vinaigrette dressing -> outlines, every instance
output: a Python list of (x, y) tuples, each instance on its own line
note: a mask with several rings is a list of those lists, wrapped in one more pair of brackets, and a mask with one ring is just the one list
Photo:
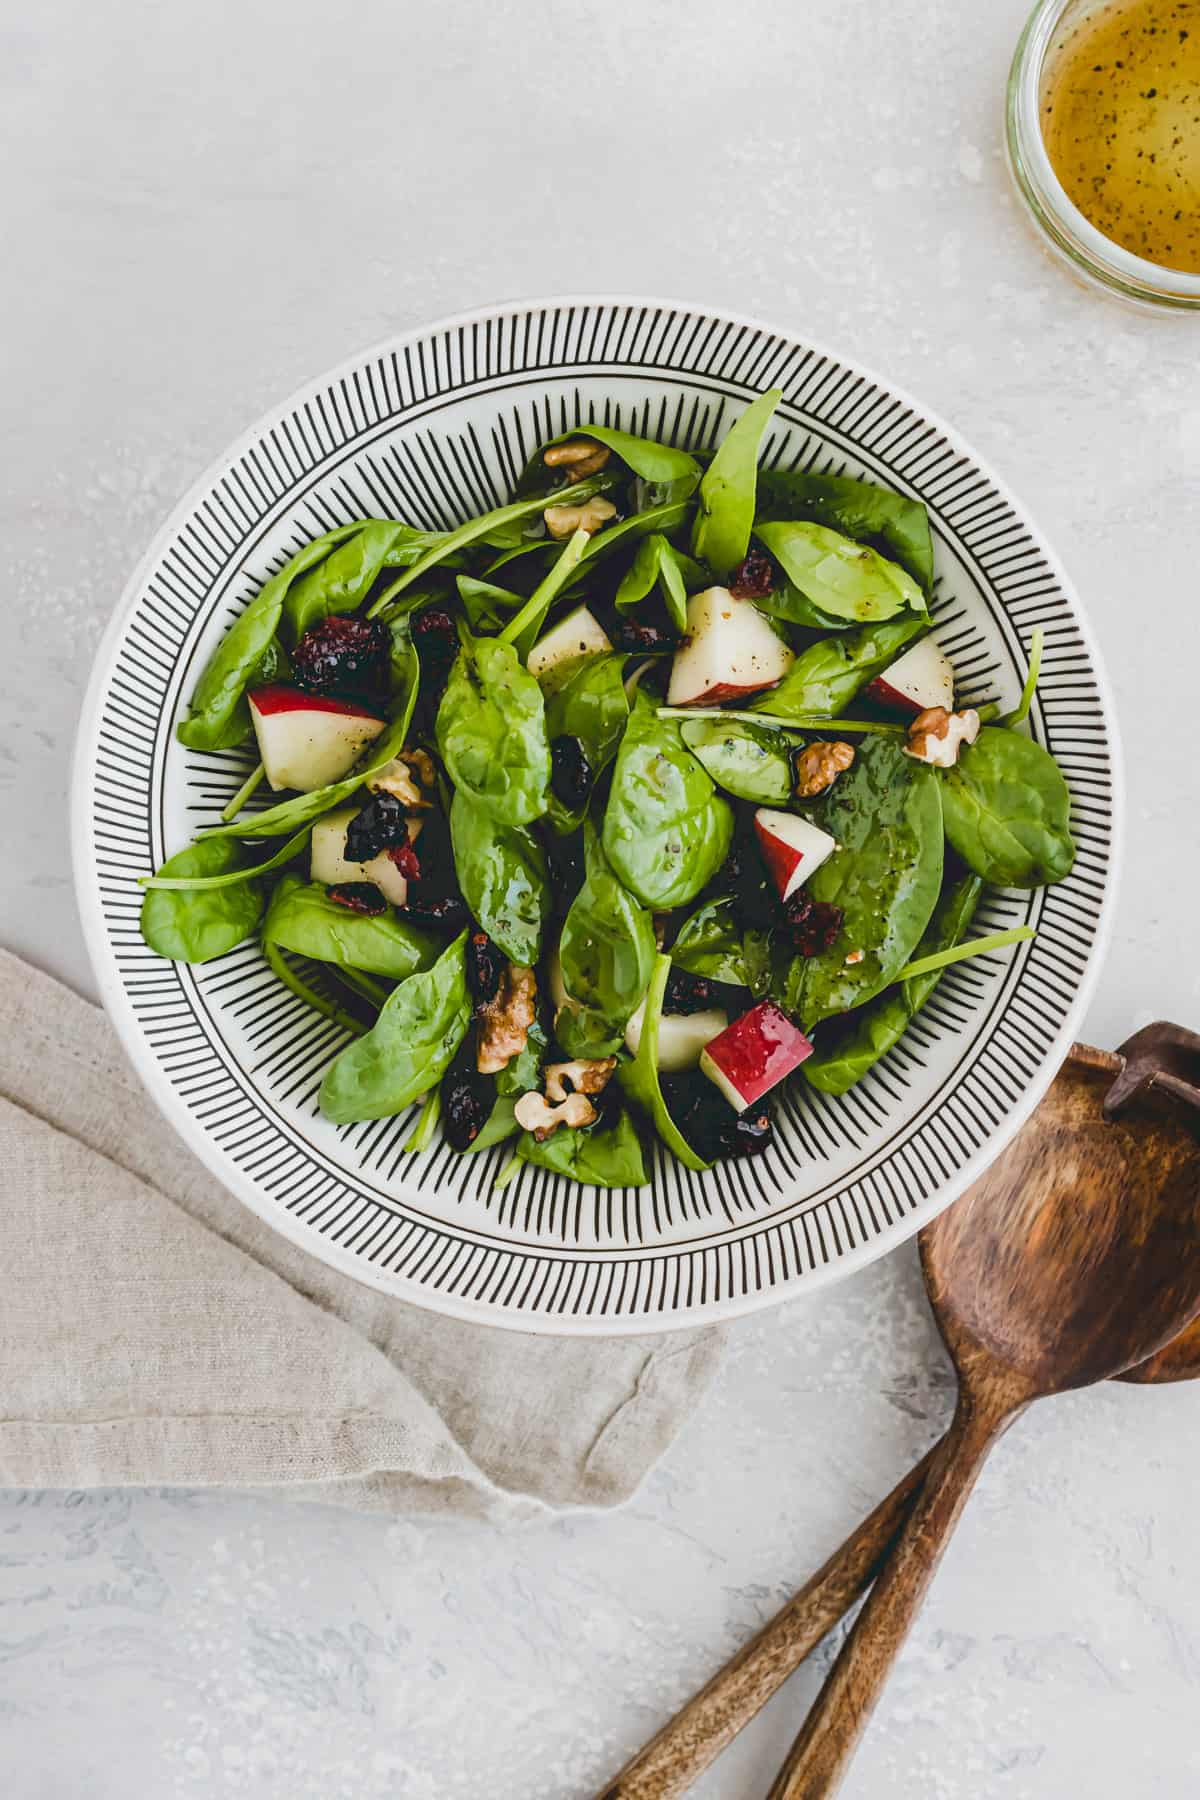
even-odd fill
[(1065, 26), (1049, 50), (1041, 89), (1041, 121), (1045, 147), (1058, 178), (1076, 207), (1108, 238), (1161, 267), (1200, 274), (1200, 0), (1119, 0)]

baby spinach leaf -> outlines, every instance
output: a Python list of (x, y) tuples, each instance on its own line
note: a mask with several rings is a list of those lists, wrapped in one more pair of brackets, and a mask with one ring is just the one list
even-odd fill
[(519, 1131), (515, 1116), (515, 1099), (499, 1097), (494, 1103), (491, 1112), (476, 1136), (466, 1148), (463, 1154), (474, 1154), (506, 1141)]
[(794, 623), (819, 628), (835, 628), (886, 620), (906, 610), (925, 616), (925, 599), (919, 586), (899, 563), (886, 560), (869, 546), (814, 522), (776, 522), (757, 525), (754, 532), (785, 572), (788, 586), (762, 603), (763, 610)]
[(732, 896), (721, 896), (704, 904), (684, 922), (671, 948), (670, 959), (675, 966), (690, 974), (721, 982), (750, 986), (750, 965), (743, 932), (738, 922)]
[[(204, 963), (227, 953), (254, 933), (264, 906), (262, 883), (255, 879), (215, 888), (185, 890), (149, 888), (141, 908), (140, 929), (147, 946), (163, 957), (190, 963)], [(246, 853), (235, 843), (207, 838), (196, 841), (167, 860), (158, 873), (165, 878), (224, 876), (246, 868)]]
[(142, 878), (139, 884), (144, 888), (193, 892), (230, 887), (267, 874), (285, 865), (301, 853), (307, 844), (312, 827), (304, 826), (270, 857), (258, 863), (247, 862), (212, 875), (168, 875), (160, 870), (155, 876)]
[[(841, 1033), (834, 1027), (827, 1043), (819, 1041), (813, 1055), (802, 1066), (802, 1073), (811, 1086), (831, 1094), (844, 1094), (899, 1041), (912, 1018), (930, 997), (942, 975), (940, 971), (910, 978), (885, 991), (855, 1014)], [(944, 890), (929, 925), (918, 946), (917, 958), (951, 947), (962, 940), (977, 907), (984, 883), (970, 874)]]
[[(629, 704), (622, 678), (626, 658), (614, 652), (582, 660), (576, 665), (565, 664), (560, 682), (544, 681), (546, 696), (546, 732), (551, 745), (562, 736), (576, 737), (582, 744), (594, 778), (598, 778), (614, 759), (628, 718)], [(559, 835), (568, 835), (581, 827), (587, 808), (586, 801), (575, 809), (566, 806), (551, 790), (548, 819)]]
[(866, 684), (897, 658), (905, 646), (928, 630), (928, 622), (922, 615), (906, 614), (890, 621), (868, 626), (811, 644), (796, 660), (781, 682), (749, 710), (787, 720), (811, 717), (835, 717)]
[(379, 915), (358, 914), (330, 899), (326, 886), (289, 875), (277, 885), (263, 924), (263, 939), (296, 954), (343, 968), (401, 980), (434, 964), (442, 946), (438, 939), (416, 930), (389, 910)]
[(782, 396), (782, 390), (774, 387), (754, 400), (730, 429), (704, 473), (699, 486), (699, 508), (692, 528), (692, 553), (723, 578), (746, 556), (755, 515), (759, 449), (768, 423)]
[(369, 616), (375, 616), (430, 569), (445, 561), (453, 554), (483, 540), (489, 540), (495, 533), (541, 512), (550, 504), (573, 504), (587, 498), (608, 484), (603, 477), (594, 477), (553, 494), (521, 499), (487, 512), (440, 536), (437, 542), (411, 565), (371, 607)]
[(904, 567), (927, 594), (933, 582), (933, 551), (927, 511), (922, 503), (872, 483), (847, 476), (821, 475), (796, 470), (762, 469), (758, 481), (758, 519), (763, 520), (809, 519), (869, 544)]
[(1012, 728), (1024, 723), (1028, 717), (1036, 692), (1042, 661), (1045, 636), (1044, 629), (1040, 626), (1034, 628), (1031, 636), (1030, 659), (1018, 706), (998, 721), (1003, 727)]
[(701, 588), (705, 581), (704, 572), (693, 560), (674, 548), (667, 537), (658, 531), (642, 539), (631, 567), (622, 578), (616, 591), (615, 604), (618, 609), (626, 610), (644, 600), (656, 587), (660, 588), (669, 617), (680, 632), (685, 631), (688, 587)]
[[(809, 958), (800, 955), (790, 958), (780, 1000), (809, 1027), (832, 1015), (862, 1005), (891, 982), (910, 957), (930, 918), (941, 887), (944, 849), (940, 792), (934, 770), (913, 760), (889, 739), (870, 737), (859, 748), (853, 767), (841, 776), (820, 811), (820, 822), (840, 846), (812, 876), (806, 887), (813, 899), (838, 906), (844, 911), (844, 927), (832, 946)], [(847, 964), (847, 955), (863, 952), (860, 962)]]
[(444, 534), (424, 531), (397, 521), (381, 520), (362, 521), (353, 534), (334, 548), (318, 565), (306, 571), (290, 585), (283, 603), (281, 630), (287, 643), (294, 646), (304, 632), (330, 615), (356, 611), (385, 567), (408, 565), (440, 543)]
[(1052, 756), (1032, 739), (1000, 727), (983, 727), (976, 742), (961, 751), (957, 765), (941, 774), (946, 837), (965, 863), (984, 880), (998, 885), (1027, 888), (1063, 880), (1073, 868), (1075, 848), (1070, 829), (1070, 795), (1064, 778)]
[(687, 903), (703, 889), (725, 860), (732, 836), (733, 814), (729, 803), (716, 792), (712, 779), (683, 742), (678, 721), (659, 717), (654, 703), (639, 691), (617, 754), (602, 833), (604, 851), (621, 882), (646, 905), (660, 910)]
[(362, 530), (357, 522), (326, 533), (299, 550), (266, 583), (232, 623), (215, 650), (195, 687), (186, 717), (179, 722), (175, 731), (180, 742), (194, 749), (210, 751), (235, 747), (253, 736), (253, 728), (245, 696), (247, 688), (257, 679), (257, 671), (274, 656), (273, 645), (289, 589), (310, 569), (321, 563), (339, 543)]
[(354, 1036), (364, 1036), (368, 1029), (367, 1025), (330, 996), (315, 989), (292, 968), (278, 947), (270, 941), (264, 940), (262, 946), (264, 958), (278, 980), (306, 1005)]
[(556, 1023), (557, 1036), (569, 1055), (609, 1055), (621, 1045), (627, 1023), (644, 995), (654, 966), (655, 944), (652, 916), (619, 882), (606, 857), (593, 826), (585, 825), (585, 881), (566, 914), (558, 950), (564, 986), (575, 1006), (561, 1007)]
[(393, 990), (370, 1031), (346, 1047), (328, 1067), (320, 1089), (320, 1110), (337, 1124), (393, 1116), (440, 1081), (466, 1033), (471, 1015), (465, 976), (465, 932), (427, 970), (410, 975)]
[(522, 657), (526, 658), (539, 635), (550, 607), (557, 596), (567, 585), (570, 577), (578, 566), (590, 541), (587, 533), (581, 528), (574, 532), (555, 561), (516, 616), (506, 623), (500, 634), (500, 642), (515, 643)]
[(496, 820), (513, 825), (528, 824), (546, 812), (549, 796), (550, 759), (543, 696), (536, 679), (522, 667), (515, 647), (498, 639), (473, 639), (467, 634), (451, 672), (436, 718), (437, 747), (452, 781)]
[(544, 460), (546, 448), (568, 441), (586, 439), (605, 444), (649, 489), (648, 504), (687, 500), (700, 480), (700, 466), (689, 453), (665, 444), (608, 427), (586, 424), (565, 432), (539, 448), (527, 466), (518, 484), (517, 493), (544, 492), (553, 477)]
[(502, 1098), (518, 1098), (524, 1093), (537, 1088), (540, 1083), (542, 1065), (545, 1059), (548, 1045), (546, 1033), (539, 1021), (535, 1019), (529, 1028), (525, 1047), (495, 1076), (497, 1093)]
[(450, 810), (450, 827), (455, 867), (462, 894), (473, 917), (512, 962), (533, 967), (540, 954), (543, 924), (550, 911), (551, 895), (545, 855), (539, 843), (525, 826), (510, 825), (489, 814), (462, 788), (455, 793)]
[(579, 565), (567, 587), (568, 591), (594, 573), (595, 565), (619, 550), (628, 548), (629, 544), (654, 533), (667, 534), (682, 524), (688, 513), (688, 502), (672, 502), (655, 505), (635, 513), (596, 533), (591, 537)]
[(617, 1075), (625, 1094), (649, 1116), (660, 1138), (680, 1161), (694, 1171), (703, 1171), (712, 1166), (692, 1149), (673, 1120), (662, 1092), (657, 1064), (657, 1046), (664, 994), (672, 958), (661, 954), (657, 959), (646, 997), (644, 1017), (637, 1056), (619, 1065)]
[(205, 838), (236, 837), (248, 840), (298, 831), (354, 794), (369, 778), (388, 763), (405, 745), (418, 692), (420, 670), (414, 647), (409, 643), (396, 647), (393, 657), (393, 680), (407, 682), (406, 692), (397, 697), (398, 709), (391, 724), (372, 745), (361, 768), (336, 783), (292, 797), (262, 811), (205, 832)]
[(496, 632), (502, 629), (512, 615), (525, 605), (527, 596), (513, 591), (486, 580), (463, 574), (457, 577), (457, 589), (473, 633)]
[(740, 798), (764, 804), (789, 800), (795, 785), (790, 751), (802, 747), (805, 740), (770, 726), (725, 719), (719, 712), (704, 718), (688, 718), (681, 726), (682, 739), (718, 786)]
[(648, 1179), (641, 1144), (631, 1120), (622, 1111), (615, 1126), (572, 1129), (561, 1127), (541, 1144), (531, 1134), (522, 1133), (515, 1150), (517, 1158), (532, 1165), (548, 1169), (580, 1183), (606, 1188), (648, 1185)]

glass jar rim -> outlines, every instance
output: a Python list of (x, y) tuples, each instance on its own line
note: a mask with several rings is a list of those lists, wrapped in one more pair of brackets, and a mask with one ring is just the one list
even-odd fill
[[(1048, 53), (1063, 16), (1080, 0), (1039, 0), (1018, 42), (1009, 76), (1006, 107), (1006, 148), (1013, 181), (1035, 222), (1053, 246), (1080, 274), (1128, 300), (1150, 307), (1180, 310), (1200, 309), (1200, 275), (1169, 269), (1136, 255), (1100, 232), (1070, 199), (1051, 163), (1041, 130), (1041, 87)], [(1112, 0), (1097, 0), (1096, 11)]]

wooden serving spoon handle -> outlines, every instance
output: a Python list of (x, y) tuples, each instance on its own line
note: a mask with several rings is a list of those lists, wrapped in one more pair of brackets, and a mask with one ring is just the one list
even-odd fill
[(719, 1670), (597, 1796), (597, 1800), (670, 1800), (685, 1793), (869, 1587), (889, 1554), (940, 1445), (929, 1452), (860, 1525), (852, 1535), (756, 1635)]
[(898, 1540), (771, 1790), (767, 1800), (826, 1800), (837, 1791), (922, 1601), (963, 1507), (993, 1443), (1024, 1405), (1002, 1391), (985, 1389), (978, 1398), (962, 1394), (949, 1434), (935, 1450), (925, 1481)]

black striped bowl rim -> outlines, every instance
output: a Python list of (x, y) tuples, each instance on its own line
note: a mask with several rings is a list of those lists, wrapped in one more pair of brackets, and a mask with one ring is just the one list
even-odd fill
[[(416, 330), (354, 357), (270, 413), (203, 477), (164, 526), (134, 576), (100, 649), (81, 724), (74, 787), (73, 843), (80, 908), (103, 999), (144, 1082), (189, 1145), (254, 1211), (323, 1260), (394, 1295), (461, 1318), (527, 1330), (595, 1334), (662, 1329), (744, 1313), (850, 1272), (910, 1236), (981, 1172), (1036, 1104), (1073, 1039), (1106, 941), (1121, 818), (1119, 761), (1108, 689), (1081, 605), (1025, 509), (943, 423), (847, 358), (734, 314), (667, 301), (569, 299), (498, 306)], [(241, 755), (199, 756), (174, 742), (172, 726), (210, 648), (267, 574), (304, 538), (352, 517), (385, 512), (441, 528), (504, 497), (534, 442), (590, 418), (696, 447), (711, 444), (747, 398), (773, 384), (785, 391), (764, 455), (768, 463), (860, 473), (925, 500), (937, 554), (936, 629), (970, 697), (1016, 698), (1034, 626), (1044, 627), (1047, 651), (1030, 729), (1055, 752), (1071, 783), (1080, 859), (1069, 881), (1049, 890), (992, 896), (983, 923), (1034, 922), (1039, 936), (1016, 951), (953, 968), (901, 1044), (848, 1096), (831, 1100), (797, 1085), (782, 1096), (776, 1146), (763, 1158), (694, 1175), (659, 1152), (648, 1188), (600, 1192), (528, 1167), (497, 1196), (491, 1186), (508, 1149), (459, 1158), (440, 1145), (419, 1156), (404, 1151), (413, 1116), (337, 1130), (318, 1116), (315, 1089), (341, 1035), (277, 986), (253, 945), (199, 969), (164, 963), (140, 943), (137, 879), (214, 818), (249, 766)]]

